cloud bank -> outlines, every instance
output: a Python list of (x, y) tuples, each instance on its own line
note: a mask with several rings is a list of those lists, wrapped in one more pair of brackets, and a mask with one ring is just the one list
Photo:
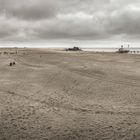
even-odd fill
[(16, 0), (0, 0), (0, 41), (7, 41), (11, 40), (16, 41), (43, 40), (62, 40), (60, 39), (67, 40), (111, 40), (130, 39), (138, 40), (140, 36), (140, 1), (138, 0), (85, 0), (73, 0), (69, 1), (63, 0), (26, 0), (22, 1)]

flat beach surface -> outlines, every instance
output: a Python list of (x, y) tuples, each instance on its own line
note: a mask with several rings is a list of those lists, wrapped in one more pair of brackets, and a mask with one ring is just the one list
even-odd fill
[[(79, 52), (68, 52), (52, 50), (26, 49), (25, 51), (21, 50), (18, 55), (13, 54), (9, 55), (0, 55), (0, 140), (140, 140), (140, 55), (127, 54), (107, 53)], [(16, 65), (10, 67), (8, 63), (15, 61)]]

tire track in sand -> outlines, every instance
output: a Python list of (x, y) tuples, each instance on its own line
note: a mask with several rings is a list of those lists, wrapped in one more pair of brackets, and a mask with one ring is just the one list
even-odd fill
[(83, 76), (93, 79), (93, 78), (97, 80), (107, 82), (105, 81), (115, 84), (128, 86), (132, 86), (140, 88), (140, 84), (137, 84), (139, 83), (135, 80), (133, 80), (133, 82), (119, 80), (118, 82), (118, 80), (114, 80), (108, 79), (105, 77), (99, 74), (94, 74), (94, 75), (90, 73), (86, 72), (86, 74), (84, 71), (80, 71), (75, 69), (69, 69), (65, 67), (62, 68), (61, 66), (51, 64), (43, 65), (30, 64), (26, 62), (25, 62), (19, 58), (22, 58), (22, 57), (18, 58), (14, 58), (16, 59), (14, 60), (22, 65), (35, 68), (47, 68), (48, 65), (53, 66), (66, 71), (77, 74), (81, 76)]

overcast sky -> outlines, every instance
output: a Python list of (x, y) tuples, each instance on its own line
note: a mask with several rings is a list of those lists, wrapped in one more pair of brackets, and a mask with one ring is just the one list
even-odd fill
[(5, 44), (10, 46), (15, 44), (19, 45), (24, 44), (28, 45), (35, 44), (41, 46), (45, 45), (52, 46), (61, 46), (62, 43), (65, 46), (78, 45), (82, 45), (88, 47), (88, 44), (90, 47), (95, 46), (108, 46), (119, 45), (122, 43), (132, 43), (134, 47), (139, 46), (140, 30), (140, 0), (0, 0), (0, 46)]

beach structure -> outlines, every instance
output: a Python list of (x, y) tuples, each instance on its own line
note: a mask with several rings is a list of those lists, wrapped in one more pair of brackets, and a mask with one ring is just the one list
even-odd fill
[(129, 46), (128, 49), (124, 48), (122, 44), (121, 48), (119, 48), (118, 53), (129, 53), (130, 49), (129, 51)]
[(80, 51), (82, 50), (78, 47), (74, 46), (73, 48), (67, 48), (66, 51)]

